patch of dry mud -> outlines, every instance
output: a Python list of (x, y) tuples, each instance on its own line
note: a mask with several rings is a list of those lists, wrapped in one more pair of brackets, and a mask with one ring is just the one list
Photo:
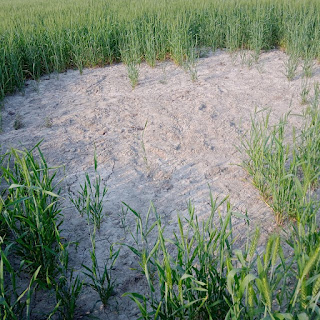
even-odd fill
[[(227, 195), (236, 210), (243, 213), (247, 210), (252, 226), (259, 224), (267, 235), (275, 226), (272, 212), (260, 198), (259, 194), (242, 168), (236, 165), (241, 162), (241, 157), (236, 148), (241, 134), (250, 127), (250, 116), (255, 109), (272, 108), (271, 121), (276, 121), (286, 112), (300, 113), (304, 108), (300, 105), (301, 76), (289, 83), (284, 74), (284, 62), (287, 58), (283, 52), (275, 51), (262, 54), (258, 64), (249, 69), (225, 52), (219, 51), (208, 57), (200, 60), (197, 67), (198, 81), (192, 83), (190, 75), (170, 62), (161, 63), (153, 69), (142, 63), (140, 68), (139, 85), (132, 91), (127, 75), (126, 67), (120, 64), (102, 68), (84, 70), (83, 75), (76, 71), (43, 77), (39, 83), (29, 82), (23, 93), (6, 98), (3, 114), (3, 132), (0, 136), (0, 142), (3, 150), (9, 147), (31, 147), (42, 139), (42, 149), (51, 165), (66, 165), (66, 175), (63, 185), (63, 196), (67, 197), (67, 191), (76, 192), (83, 181), (85, 171), (92, 172), (94, 144), (97, 150), (100, 172), (109, 189), (105, 209), (109, 215), (104, 221), (98, 237), (97, 247), (98, 255), (102, 260), (107, 254), (108, 242), (130, 242), (130, 236), (125, 240), (119, 217), (123, 200), (136, 210), (146, 214), (151, 200), (165, 221), (168, 235), (177, 228), (176, 213), (186, 213), (188, 199), (194, 204), (198, 215), (205, 219), (209, 212), (209, 184), (214, 196), (223, 197)], [(118, 279), (117, 300), (108, 310), (101, 311), (98, 304), (93, 306), (98, 297), (86, 288), (80, 299), (81, 313), (90, 312), (102, 319), (136, 319), (137, 310), (128, 298), (119, 299), (125, 291), (138, 291), (145, 285), (141, 276), (128, 268), (136, 265), (135, 257), (124, 249), (121, 253), (114, 273)], [(69, 201), (65, 199), (63, 212), (65, 217), (64, 234), (67, 239), (79, 242), (78, 250), (72, 253), (72, 264), (80, 270), (81, 263), (90, 264), (89, 257), (90, 244), (86, 223), (72, 207)], [(13, 130), (13, 123), (18, 112), (21, 116), (24, 127), (18, 130)], [(240, 221), (235, 227), (242, 237), (246, 232), (244, 221)], [(319, 67), (310, 82), (319, 80)], [(147, 120), (144, 136), (145, 155), (142, 146), (142, 133)], [(298, 124), (298, 118), (291, 117), (292, 124)], [(132, 225), (133, 217), (129, 216), (127, 222)]]

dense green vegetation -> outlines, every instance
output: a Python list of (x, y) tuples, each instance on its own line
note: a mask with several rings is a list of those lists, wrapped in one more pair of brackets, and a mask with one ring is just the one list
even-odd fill
[(320, 92), (319, 83), (315, 83), (314, 88), (314, 96), (312, 104), (304, 112), (303, 116), (305, 121), (303, 126), (297, 133), (295, 127), (292, 133), (289, 141), (288, 138), (287, 120), (290, 115), (286, 114), (277, 125), (271, 126), (269, 122), (270, 113), (264, 114), (261, 119), (257, 113), (252, 119), (251, 129), (248, 135), (243, 138), (241, 151), (245, 154), (247, 159), (244, 163), (244, 166), (252, 178), (254, 184), (260, 191), (265, 200), (275, 212), (278, 224), (289, 217), (296, 219), (300, 219), (301, 212), (308, 216), (318, 209), (316, 197), (314, 191), (318, 186), (320, 159), (320, 138), (319, 134), (320, 130), (319, 95)]
[(232, 50), (243, 48), (250, 48), (258, 55), (261, 49), (268, 49), (276, 47), (284, 48), (290, 55), (303, 57), (307, 62), (315, 57), (320, 58), (320, 2), (316, 0), (210, 0), (117, 0), (55, 0), (51, 1), (35, 0), (0, 0), (0, 97), (21, 88), (26, 78), (38, 79), (41, 75), (55, 71), (60, 72), (70, 68), (77, 68), (81, 70), (85, 67), (108, 64), (118, 60), (128, 64), (130, 73), (135, 71), (132, 66), (143, 60), (154, 66), (156, 59), (171, 58), (179, 64), (194, 59), (197, 54), (194, 48), (225, 48)]

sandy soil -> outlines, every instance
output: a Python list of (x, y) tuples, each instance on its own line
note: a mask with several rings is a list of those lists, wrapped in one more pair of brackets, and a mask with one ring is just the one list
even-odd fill
[[(252, 226), (260, 225), (265, 236), (275, 228), (273, 213), (260, 198), (245, 171), (235, 164), (241, 163), (241, 156), (237, 149), (241, 135), (250, 127), (250, 117), (255, 109), (272, 108), (271, 121), (276, 122), (285, 112), (301, 113), (304, 107), (300, 103), (302, 80), (300, 73), (291, 83), (286, 79), (284, 63), (288, 57), (278, 50), (262, 54), (258, 64), (250, 68), (242, 63), (240, 57), (233, 57), (221, 50), (207, 57), (200, 59), (197, 68), (198, 81), (193, 82), (189, 74), (171, 62), (161, 63), (152, 69), (143, 63), (140, 67), (139, 85), (132, 90), (125, 66), (120, 64), (102, 68), (86, 69), (81, 76), (78, 71), (69, 71), (63, 74), (43, 77), (40, 82), (28, 82), (24, 92), (5, 98), (3, 115), (3, 132), (0, 136), (0, 143), (4, 151), (9, 147), (31, 147), (42, 139), (42, 149), (51, 166), (65, 164), (65, 178), (63, 185), (64, 236), (69, 240), (79, 242), (78, 250), (71, 253), (72, 265), (79, 270), (82, 263), (90, 264), (89, 257), (90, 244), (86, 222), (77, 213), (67, 198), (68, 192), (76, 192), (83, 181), (85, 172), (93, 172), (94, 144), (97, 151), (100, 173), (109, 190), (106, 198), (105, 209), (108, 215), (97, 238), (97, 255), (102, 259), (106, 256), (109, 242), (130, 242), (130, 236), (126, 237), (119, 218), (123, 201), (139, 212), (146, 213), (151, 201), (163, 217), (169, 234), (177, 228), (176, 212), (186, 213), (188, 199), (194, 204), (198, 215), (205, 218), (209, 211), (209, 185), (214, 196), (228, 196), (235, 210), (243, 213), (247, 210)], [(86, 318), (85, 313), (93, 314), (101, 319), (136, 319), (137, 310), (128, 298), (119, 299), (125, 291), (139, 291), (145, 284), (138, 273), (129, 269), (136, 265), (136, 259), (124, 248), (119, 257), (115, 272), (118, 282), (116, 301), (104, 312), (95, 301), (99, 298), (86, 287), (80, 299), (80, 314)], [(237, 221), (236, 229), (243, 238), (247, 230), (243, 221)], [(13, 124), (18, 113), (21, 117), (24, 127), (14, 131)], [(320, 81), (320, 70), (318, 66), (310, 82)], [(291, 117), (290, 121), (298, 126), (298, 117)], [(126, 221), (131, 226), (134, 220), (129, 214)], [(147, 120), (143, 141), (142, 135)], [(145, 154), (142, 147), (142, 141), (145, 147)]]

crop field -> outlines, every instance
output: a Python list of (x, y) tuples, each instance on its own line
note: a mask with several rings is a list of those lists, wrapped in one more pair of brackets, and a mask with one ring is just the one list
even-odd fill
[(320, 0), (298, 0), (118, 0), (0, 0), (0, 320), (140, 319), (151, 320), (235, 320), (239, 319), (302, 320), (320, 319), (320, 229), (319, 224), (320, 196)]
[(76, 68), (81, 71), (84, 67), (100, 66), (114, 62), (123, 61), (132, 67), (144, 60), (153, 67), (157, 60), (163, 60), (169, 57), (179, 64), (186, 61), (190, 63), (194, 60), (195, 48), (203, 47), (235, 49), (252, 49), (258, 57), (261, 50), (280, 47), (286, 50), (290, 55), (303, 57), (308, 61), (314, 58), (320, 58), (320, 33), (319, 29), (320, 11), (320, 2), (315, 0), (298, 1), (286, 0), (217, 0), (213, 1), (201, 0), (179, 0), (171, 1), (163, 0), (121, 1), (103, 0), (60, 0), (49, 1), (37, 0), (0, 0), (0, 97), (22, 88), (25, 79), (38, 79), (42, 75), (56, 71), (61, 72), (69, 68)]

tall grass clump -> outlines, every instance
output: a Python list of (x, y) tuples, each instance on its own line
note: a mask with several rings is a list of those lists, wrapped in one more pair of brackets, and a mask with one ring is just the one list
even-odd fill
[[(139, 260), (139, 269), (145, 276), (148, 286), (148, 295), (143, 295), (136, 292), (126, 293), (132, 300), (136, 302), (141, 314), (141, 319), (223, 319), (229, 310), (227, 302), (230, 297), (226, 290), (226, 281), (225, 274), (227, 266), (225, 258), (232, 255), (232, 246), (233, 242), (231, 224), (232, 209), (227, 203), (227, 214), (225, 218), (217, 217), (220, 228), (215, 226), (215, 219), (218, 212), (218, 207), (223, 204), (211, 199), (211, 212), (207, 221), (200, 222), (195, 214), (194, 208), (190, 203), (187, 218), (178, 217), (179, 232), (173, 234), (173, 238), (165, 238), (166, 231), (159, 215), (155, 212), (154, 222), (149, 224), (150, 210), (145, 221), (140, 214), (129, 208), (136, 217), (137, 224), (134, 239), (136, 243), (135, 247), (128, 246)], [(151, 234), (155, 235), (155, 240), (150, 242)]]
[(296, 207), (297, 193), (294, 177), (297, 175), (296, 158), (289, 162), (291, 149), (289, 145), (285, 141), (285, 135), (286, 117), (277, 124), (273, 126), (269, 125), (270, 112), (263, 115), (261, 119), (257, 120), (257, 114), (252, 118), (250, 130), (242, 142), (242, 150), (246, 155), (247, 158), (243, 164), (245, 168), (252, 177), (253, 183), (261, 193), (266, 202), (272, 207), (275, 212), (278, 221), (280, 224), (286, 214), (293, 215)]
[(320, 236), (314, 217), (304, 219), (289, 227), (288, 238), (284, 239), (277, 234), (272, 235), (268, 240), (262, 253), (254, 253), (257, 237), (252, 238), (251, 245), (242, 250), (235, 250), (233, 259), (228, 259), (227, 288), (232, 298), (230, 302), (230, 308), (227, 319), (318, 319), (320, 310), (319, 305), (320, 291), (319, 244)]
[(154, 67), (157, 60), (170, 58), (180, 65), (187, 61), (189, 53), (194, 47), (211, 49), (226, 48), (231, 51), (242, 49), (252, 49), (253, 60), (257, 61), (262, 50), (280, 47), (286, 50), (291, 57), (288, 69), (294, 70), (296, 57), (301, 57), (304, 61), (304, 72), (306, 76), (311, 76), (313, 59), (320, 58), (320, 34), (318, 26), (320, 21), (320, 5), (318, 0), (295, 1), (279, 0), (218, 0), (214, 1), (200, 0), (191, 1), (185, 0), (170, 1), (162, 0), (131, 1), (127, 0), (116, 1), (108, 0), (87, 1), (83, 0), (71, 0), (67, 2), (60, 0), (55, 0), (45, 4), (39, 0), (26, 1), (20, 0), (0, 0), (0, 98), (22, 88), (26, 79), (37, 79), (44, 74), (63, 71), (69, 68), (78, 68), (81, 73), (84, 67), (100, 66), (120, 61), (135, 67), (143, 60)]
[(309, 215), (314, 215), (319, 206), (314, 193), (314, 187), (318, 185), (318, 180), (320, 172), (319, 161), (320, 120), (319, 122), (320, 111), (318, 103), (319, 99), (318, 87), (316, 83), (313, 102), (302, 115), (303, 125), (301, 129), (293, 128), (291, 136), (288, 133), (288, 126), (287, 122), (289, 114), (285, 115), (284, 118), (274, 125), (270, 125), (269, 120), (270, 112), (265, 113), (259, 118), (257, 113), (253, 116), (250, 131), (243, 137), (240, 150), (244, 153), (246, 158), (243, 163), (244, 167), (252, 177), (253, 184), (258, 188), (265, 201), (269, 204), (274, 211), (279, 224), (288, 216), (300, 219), (302, 213)]
[(55, 276), (57, 257), (62, 244), (59, 230), (60, 222), (60, 210), (58, 204), (58, 200), (60, 191), (56, 180), (57, 168), (53, 168), (49, 167), (38, 145), (30, 151), (27, 150), (23, 151), (15, 149), (11, 149), (4, 157), (0, 168), (2, 176), (2, 188), (4, 188), (1, 199), (1, 219), (10, 237), (13, 237), (15, 245), (15, 253), (25, 261), (25, 267), (33, 274), (40, 266), (39, 278), (45, 281)]
[(242, 248), (234, 235), (232, 221), (235, 217), (248, 218), (233, 212), (228, 202), (225, 208), (224, 219), (220, 213), (221, 203), (211, 200), (211, 213), (208, 218), (200, 222), (195, 214), (194, 208), (190, 205), (187, 217), (183, 219), (178, 216), (178, 232), (166, 237), (165, 227), (154, 208), (155, 217), (150, 218), (150, 209), (145, 219), (139, 213), (128, 207), (136, 217), (136, 231), (132, 233), (136, 245), (132, 246), (127, 245), (138, 258), (139, 266), (136, 271), (143, 274), (147, 283), (147, 292), (130, 292), (123, 294), (135, 301), (140, 313), (139, 319), (270, 319), (280, 320), (285, 319), (318, 319), (320, 312), (320, 236), (316, 214), (309, 216), (309, 210), (300, 212), (300, 219), (287, 226), (285, 234), (275, 233), (269, 236), (264, 247), (260, 245), (261, 232), (258, 227)]
[(58, 201), (60, 192), (59, 185), (60, 181), (57, 179), (58, 167), (49, 167), (38, 143), (33, 149), (27, 150), (12, 149), (0, 157), (1, 183), (0, 221), (1, 225), (0, 248), (1, 259), (0, 266), (0, 311), (1, 319), (32, 319), (31, 313), (34, 309), (33, 295), (38, 289), (48, 291), (55, 295), (56, 301), (48, 303), (48, 311), (52, 306), (52, 310), (49, 315), (40, 310), (42, 316), (50, 318), (59, 315), (60, 319), (74, 319), (77, 303), (82, 287), (82, 282), (78, 275), (74, 277), (74, 271), (69, 266), (69, 256), (68, 249), (70, 244), (59, 235), (62, 222), (61, 212)]

